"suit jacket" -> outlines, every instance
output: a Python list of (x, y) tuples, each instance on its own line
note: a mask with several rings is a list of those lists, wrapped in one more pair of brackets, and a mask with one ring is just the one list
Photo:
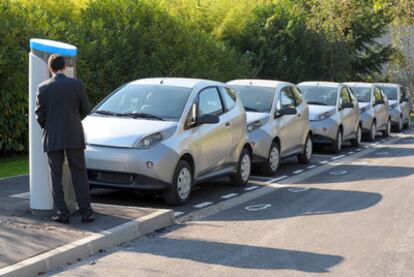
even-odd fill
[(86, 117), (90, 110), (88, 100), (83, 83), (81, 81), (68, 77), (63, 74), (56, 74), (55, 76), (39, 85), (38, 90), (35, 114), (38, 121), (43, 130), (43, 148), (44, 152), (49, 152), (68, 149), (85, 149), (85, 138), (81, 120)]

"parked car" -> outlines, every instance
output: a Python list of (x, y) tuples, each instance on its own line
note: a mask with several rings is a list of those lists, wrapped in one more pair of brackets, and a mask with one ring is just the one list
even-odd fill
[(391, 119), (389, 113), (389, 106), (387, 97), (377, 85), (368, 83), (346, 83), (351, 89), (359, 101), (360, 115), (363, 135), (370, 141), (376, 140), (375, 139), (377, 131), (381, 131), (383, 136), (388, 137), (391, 131)]
[(300, 163), (307, 163), (311, 160), (313, 151), (312, 144), (312, 133), (310, 129), (309, 118), (309, 109), (301, 94), (295, 85), (290, 83), (277, 81), (265, 80), (235, 80), (227, 83), (237, 91), (246, 111), (247, 117), (247, 128), (250, 140), (253, 146), (253, 162), (263, 165), (260, 167), (265, 174), (274, 175), (278, 168), (281, 158), (296, 155)]
[(391, 123), (395, 130), (399, 132), (404, 128), (408, 128), (410, 123), (410, 113), (412, 110), (412, 104), (408, 93), (405, 87), (398, 84), (384, 83), (380, 83), (376, 85), (378, 85), (384, 92), (387, 96), (389, 101), (389, 111), (391, 118)]
[(360, 112), (357, 98), (352, 93), (348, 86), (339, 83), (329, 82), (304, 82), (297, 84), (309, 106), (310, 114), (310, 120), (311, 128), (313, 133), (314, 143), (319, 144), (329, 144), (332, 152), (337, 153), (341, 151), (343, 141), (350, 140), (352, 146), (359, 146), (362, 135), (362, 129), (360, 121)]
[(251, 169), (251, 146), (248, 141), (245, 112), (242, 104), (236, 93), (226, 84), (206, 80), (171, 78), (152, 78), (133, 81), (117, 89), (94, 108), (92, 112), (83, 122), (87, 140), (86, 158), (90, 183), (94, 186), (138, 190), (146, 192), (163, 192), (167, 203), (177, 205), (185, 203), (188, 199), (194, 184), (207, 179), (224, 176), (230, 176), (233, 183), (237, 185), (245, 185), (249, 180)]

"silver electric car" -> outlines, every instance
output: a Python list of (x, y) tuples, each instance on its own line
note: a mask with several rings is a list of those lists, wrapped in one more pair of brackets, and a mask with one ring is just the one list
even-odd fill
[(309, 118), (309, 109), (301, 94), (295, 85), (285, 82), (266, 80), (235, 80), (227, 83), (237, 91), (247, 113), (247, 127), (253, 148), (253, 162), (261, 164), (260, 168), (266, 175), (273, 175), (278, 169), (280, 158), (296, 155), (300, 163), (307, 163), (311, 160), (312, 154), (312, 133), (310, 129)]
[(411, 100), (407, 91), (405, 87), (399, 84), (383, 83), (376, 84), (381, 88), (388, 98), (389, 104), (389, 111), (391, 118), (391, 123), (395, 130), (399, 132), (404, 128), (408, 128), (410, 123), (410, 112), (412, 112), (412, 105)]
[(352, 93), (348, 86), (339, 83), (329, 82), (305, 82), (297, 84), (309, 106), (310, 114), (310, 121), (314, 143), (319, 144), (329, 144), (332, 152), (337, 153), (341, 151), (343, 141), (350, 140), (352, 146), (357, 146), (361, 143), (362, 132), (359, 107), (357, 98)]
[(368, 83), (344, 83), (349, 86), (357, 98), (359, 103), (361, 124), (362, 124), (362, 131), (364, 136), (370, 141), (376, 140), (375, 139), (377, 131), (381, 131), (383, 136), (388, 137), (391, 131), (391, 121), (389, 113), (389, 106), (387, 97), (377, 85)]
[(230, 176), (232, 182), (237, 185), (245, 185), (249, 180), (251, 169), (251, 149), (246, 128), (246, 116), (243, 106), (236, 93), (226, 84), (207, 80), (172, 78), (153, 78), (133, 81), (117, 89), (93, 109), (91, 113), (83, 122), (87, 140), (86, 158), (90, 185), (95, 186), (139, 190), (146, 192), (162, 192), (167, 203), (177, 206), (186, 202), (195, 183), (215, 177)]

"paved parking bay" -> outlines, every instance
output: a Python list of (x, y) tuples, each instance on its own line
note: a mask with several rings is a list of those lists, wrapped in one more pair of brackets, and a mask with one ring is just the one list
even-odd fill
[[(359, 149), (345, 148), (339, 155), (330, 155), (321, 151), (311, 165), (285, 164), (278, 175), (270, 179), (257, 178), (248, 191), (222, 184), (209, 184), (195, 191), (191, 204), (181, 208), (180, 218), (185, 219), (188, 214), (195, 213), (194, 209), (205, 211), (223, 201), (234, 201), (246, 195), (272, 188), (259, 196), (212, 214), (206, 213), (195, 220), (187, 221), (165, 230), (134, 241), (66, 268), (49, 273), (60, 276), (130, 276), (131, 272), (140, 276), (303, 276), (322, 274), (336, 276), (414, 276), (414, 191), (412, 187), (414, 183), (414, 133), (410, 132), (395, 139), (375, 142), (373, 148), (366, 143)], [(209, 202), (199, 208), (193, 208), (197, 204)], [(127, 202), (132, 200), (126, 197), (119, 200)], [(293, 173), (301, 169), (305, 171), (297, 174)], [(288, 176), (277, 181), (273, 181), (282, 176)]]

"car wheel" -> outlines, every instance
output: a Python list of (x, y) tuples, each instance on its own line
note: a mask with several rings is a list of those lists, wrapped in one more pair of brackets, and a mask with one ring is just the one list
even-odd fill
[(376, 123), (374, 120), (371, 125), (370, 130), (368, 134), (368, 140), (370, 141), (374, 141), (376, 137), (376, 131), (377, 131), (376, 127)]
[(269, 176), (275, 175), (278, 169), (280, 162), (280, 146), (276, 143), (274, 142), (273, 141), (269, 150), (268, 158), (263, 164), (262, 169), (262, 173), (265, 175), (271, 175)]
[(174, 177), (172, 185), (165, 193), (164, 198), (166, 203), (172, 205), (181, 205), (187, 202), (189, 198), (193, 184), (193, 178), (191, 166), (188, 162), (184, 160), (180, 160), (178, 163), (174, 173)]
[(391, 132), (391, 122), (389, 118), (387, 122), (386, 128), (383, 132), (382, 130), (382, 136), (385, 137), (389, 137)]
[(311, 135), (308, 135), (305, 143), (303, 153), (297, 155), (298, 162), (302, 164), (306, 164), (309, 163), (312, 157), (313, 151), (313, 143)]
[(339, 128), (337, 134), (337, 135), (335, 140), (331, 143), (331, 152), (335, 153), (339, 153), (341, 151), (342, 145), (342, 141), (343, 135), (342, 137), (342, 132)]
[(404, 129), (409, 129), (410, 125), (410, 119), (409, 117), (406, 123), (404, 123)]
[(362, 137), (362, 130), (360, 125), (358, 125), (358, 127), (355, 138), (353, 139), (351, 139), (351, 146), (354, 147), (358, 147), (360, 145)]
[(231, 183), (238, 186), (243, 186), (247, 184), (250, 178), (251, 168), (251, 154), (245, 147), (241, 152), (237, 167), (237, 172), (234, 174), (230, 176)]

